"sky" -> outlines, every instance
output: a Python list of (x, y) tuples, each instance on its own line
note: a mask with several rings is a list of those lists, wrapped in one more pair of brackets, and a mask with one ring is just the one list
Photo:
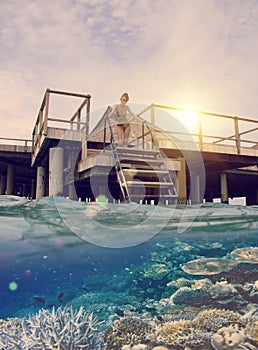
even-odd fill
[(0, 137), (30, 138), (46, 88), (82, 93), (91, 95), (91, 109), (95, 110), (119, 102), (120, 95), (126, 91), (130, 96), (130, 102), (148, 105), (154, 103), (186, 108), (194, 108), (205, 111), (246, 117), (258, 120), (258, 0), (105, 0), (53, 0), (49, 2), (42, 0), (1, 0), (0, 17)]

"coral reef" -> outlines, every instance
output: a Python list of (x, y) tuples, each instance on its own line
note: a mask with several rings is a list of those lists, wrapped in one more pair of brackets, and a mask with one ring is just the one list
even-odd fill
[(231, 327), (223, 327), (218, 330), (211, 338), (211, 343), (215, 350), (228, 350), (232, 349), (234, 350), (241, 349), (240, 346), (244, 343), (246, 338), (244, 330), (240, 330), (236, 327), (229, 326)]
[(0, 345), (1, 349), (9, 350), (14, 349), (34, 350), (39, 349), (56, 349), (65, 350), (82, 349), (91, 350), (95, 349), (100, 340), (97, 334), (97, 329), (99, 323), (92, 314), (86, 313), (82, 307), (77, 311), (73, 310), (72, 307), (60, 307), (55, 310), (53, 307), (52, 312), (42, 308), (38, 313), (23, 319), (11, 319), (1, 322), (0, 335)]
[(143, 278), (150, 278), (154, 280), (160, 280), (169, 273), (169, 271), (171, 267), (169, 264), (159, 263), (155, 263), (149, 266), (148, 264), (144, 269), (143, 274)]
[(183, 271), (189, 274), (196, 275), (212, 275), (221, 273), (223, 271), (229, 271), (235, 267), (238, 263), (235, 261), (218, 258), (201, 258), (194, 260), (190, 261), (187, 263), (182, 267)]
[(246, 248), (238, 248), (232, 251), (231, 254), (232, 258), (238, 261), (239, 262), (245, 263), (258, 264), (258, 248), (256, 247), (248, 247)]
[(191, 348), (195, 348), (199, 349), (202, 345), (203, 346), (207, 343), (209, 338), (209, 334), (194, 328), (192, 321), (188, 320), (181, 320), (177, 321), (174, 321), (167, 323), (158, 330), (157, 336), (157, 340), (162, 343), (168, 345), (179, 346), (183, 347), (188, 346)]
[(109, 326), (104, 335), (105, 350), (119, 350), (125, 345), (131, 345), (146, 344), (153, 336), (155, 328), (150, 323), (145, 321), (140, 318), (136, 317), (125, 317), (118, 320), (115, 320), (112, 325)]
[(258, 318), (254, 318), (256, 317), (252, 318), (249, 320), (246, 326), (246, 333), (249, 339), (251, 339), (257, 342), (258, 342)]
[(209, 295), (205, 289), (194, 289), (187, 287), (182, 287), (176, 291), (170, 298), (170, 303), (178, 305), (200, 305), (204, 304), (209, 301)]
[[(246, 297), (251, 298), (251, 295), (240, 294), (233, 284), (226, 281), (225, 280), (213, 283), (207, 278), (199, 280), (193, 281), (191, 287), (182, 287), (180, 288), (170, 296), (170, 303), (177, 305), (193, 305), (197, 306), (204, 305), (209, 305), (214, 307), (218, 307), (222, 304), (225, 308), (225, 304), (228, 308), (234, 309), (237, 304), (239, 308), (242, 305), (246, 305), (247, 303)], [(257, 294), (254, 294), (253, 299), (255, 300)]]
[(241, 320), (241, 316), (235, 312), (230, 310), (220, 309), (210, 309), (202, 311), (198, 314), (198, 316), (193, 320), (194, 324), (197, 329), (209, 331), (213, 332), (217, 332), (220, 328), (225, 327), (232, 325), (236, 325), (243, 326), (243, 321)]

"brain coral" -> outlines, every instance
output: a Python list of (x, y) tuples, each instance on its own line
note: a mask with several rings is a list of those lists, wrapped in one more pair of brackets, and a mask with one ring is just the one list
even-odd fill
[(217, 258), (201, 258), (194, 260), (190, 261), (187, 263), (182, 267), (183, 271), (189, 274), (196, 275), (211, 275), (218, 274), (223, 271), (228, 271), (232, 269), (233, 267), (237, 265), (237, 262), (229, 260)]
[(146, 343), (151, 336), (154, 332), (153, 327), (147, 322), (146, 322), (140, 318), (136, 317), (124, 317), (114, 321), (112, 325), (108, 327), (104, 335), (104, 341), (106, 346), (105, 349), (108, 350), (121, 350), (122, 346), (127, 344), (136, 345), (142, 343)]
[(198, 315), (193, 321), (197, 329), (205, 330), (208, 331), (217, 332), (220, 328), (232, 325), (236, 325), (243, 326), (240, 315), (230, 310), (220, 309), (209, 309), (207, 310), (201, 311)]
[(231, 252), (231, 254), (232, 258), (240, 262), (247, 263), (258, 264), (258, 248), (256, 247), (250, 247), (246, 248), (238, 248)]

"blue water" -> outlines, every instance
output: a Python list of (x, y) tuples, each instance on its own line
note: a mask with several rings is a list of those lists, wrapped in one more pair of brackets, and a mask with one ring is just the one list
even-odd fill
[[(258, 247), (258, 206), (246, 207), (207, 203), (199, 206), (169, 206), (159, 207), (131, 204), (81, 203), (62, 198), (44, 198), (32, 201), (24, 198), (0, 195), (0, 318), (15, 317), (24, 317), (41, 309), (69, 305), (76, 307), (82, 305), (90, 310), (101, 320), (108, 322), (113, 315), (128, 312), (139, 316), (144, 313), (151, 317), (157, 316), (160, 312), (155, 303), (170, 297), (177, 290), (167, 286), (180, 278), (193, 279), (209, 278), (214, 283), (225, 280), (231, 283), (254, 283), (258, 278), (258, 262), (244, 263), (236, 269), (212, 275), (187, 274), (182, 268), (190, 261), (202, 258), (216, 258), (232, 260), (231, 252), (238, 248)], [(224, 303), (225, 307), (244, 312), (242, 305), (237, 306), (237, 298), (234, 305)], [(258, 302), (258, 296), (245, 303), (245, 311), (248, 307), (248, 302), (256, 307)], [(200, 303), (192, 306), (201, 309), (208, 307)], [(163, 269), (163, 273), (159, 271), (159, 266)], [(182, 310), (185, 306), (179, 305)]]

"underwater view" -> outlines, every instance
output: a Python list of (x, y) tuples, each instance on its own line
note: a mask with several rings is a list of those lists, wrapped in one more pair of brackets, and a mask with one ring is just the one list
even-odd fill
[(132, 203), (128, 204), (94, 203), (78, 202), (59, 197), (47, 197), (36, 200), (13, 196), (1, 195), (0, 203), (0, 349), (61, 349), (132, 350), (201, 349), (210, 350), (233, 349), (258, 350), (258, 206), (241, 206), (213, 203), (206, 203), (199, 205), (155, 206)]

